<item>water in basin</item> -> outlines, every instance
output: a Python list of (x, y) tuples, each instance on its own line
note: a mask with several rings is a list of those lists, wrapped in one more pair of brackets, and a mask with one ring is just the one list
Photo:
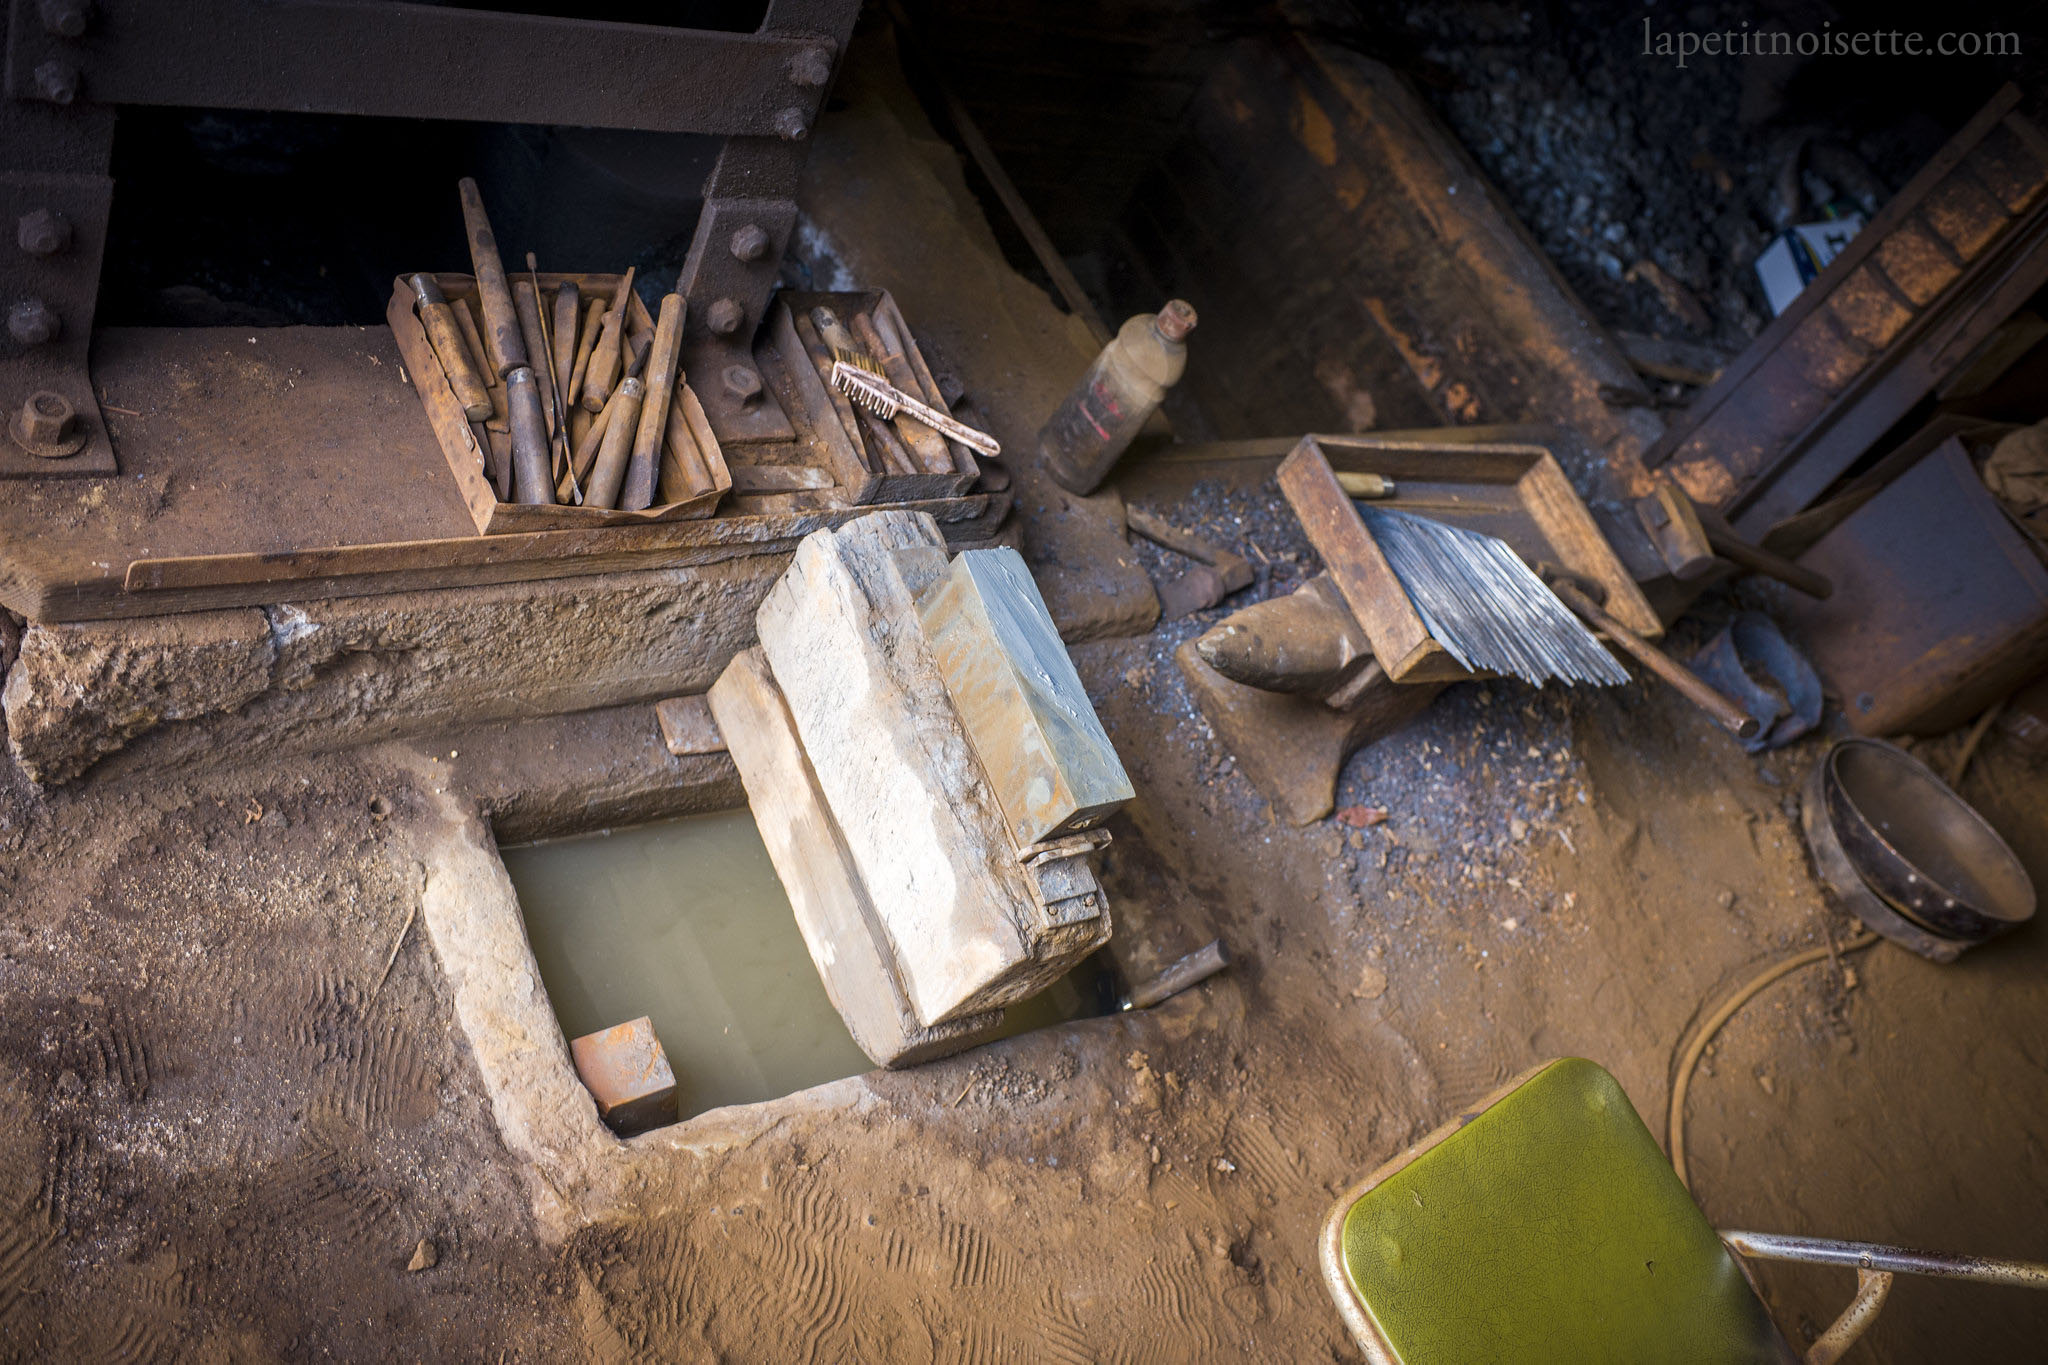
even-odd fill
[(824, 992), (752, 818), (745, 809), (506, 849), (502, 856), (518, 895), (539, 971), (566, 1037), (576, 1037), (647, 1014), (677, 1076), (682, 1117), (724, 1105), (764, 1100), (871, 1069)]

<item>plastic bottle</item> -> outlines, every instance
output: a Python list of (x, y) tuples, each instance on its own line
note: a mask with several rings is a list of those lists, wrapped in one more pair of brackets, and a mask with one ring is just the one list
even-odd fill
[(1141, 314), (1128, 319), (1038, 434), (1039, 457), (1045, 470), (1062, 487), (1081, 496), (1094, 491), (1185, 369), (1186, 360), (1185, 336), (1196, 326), (1196, 312), (1186, 301), (1171, 300), (1156, 314)]

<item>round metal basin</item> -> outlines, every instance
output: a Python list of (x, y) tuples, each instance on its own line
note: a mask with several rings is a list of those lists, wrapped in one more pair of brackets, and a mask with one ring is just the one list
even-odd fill
[(1869, 887), (1901, 914), (1936, 935), (1979, 942), (2033, 917), (2037, 894), (2020, 862), (1995, 831), (1927, 766), (1895, 746), (1877, 740), (1853, 739), (1836, 744), (1825, 760), (1824, 793), (1828, 817), (1850, 862)]

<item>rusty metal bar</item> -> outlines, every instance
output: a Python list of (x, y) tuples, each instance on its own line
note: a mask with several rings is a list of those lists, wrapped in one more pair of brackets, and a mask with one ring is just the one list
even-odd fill
[(813, 124), (850, 23), (806, 33), (782, 31), (773, 9), (762, 33), (740, 33), (594, 21), (374, 0), (99, 0), (76, 37), (52, 31), (26, 14), (36, 6), (17, 0), (6, 65), (9, 96), (66, 103), (166, 105), (545, 124), (801, 139)]
[(1842, 1266), (1855, 1269), (1930, 1276), (2048, 1290), (2048, 1263), (1926, 1251), (1884, 1244), (1730, 1230), (1719, 1232), (1723, 1241), (1740, 1254), (1755, 1258)]

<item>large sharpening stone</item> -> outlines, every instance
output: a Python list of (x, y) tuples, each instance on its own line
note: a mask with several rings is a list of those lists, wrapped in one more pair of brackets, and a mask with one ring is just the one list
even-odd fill
[(944, 543), (932, 518), (919, 513), (879, 512), (806, 538), (756, 614), (760, 648), (788, 708), (806, 759), (885, 935), (918, 1024), (927, 1028), (1024, 999), (1045, 987), (1108, 937), (1110, 926), (1098, 891), (1043, 886), (1045, 868), (1024, 864), (937, 667), (915, 601), (948, 573)]
[(1013, 548), (967, 551), (954, 558), (949, 573), (920, 597), (920, 612), (934, 658), (1019, 848), (1097, 824), (1134, 796), (1130, 781), (1094, 710), (1023, 559)]

